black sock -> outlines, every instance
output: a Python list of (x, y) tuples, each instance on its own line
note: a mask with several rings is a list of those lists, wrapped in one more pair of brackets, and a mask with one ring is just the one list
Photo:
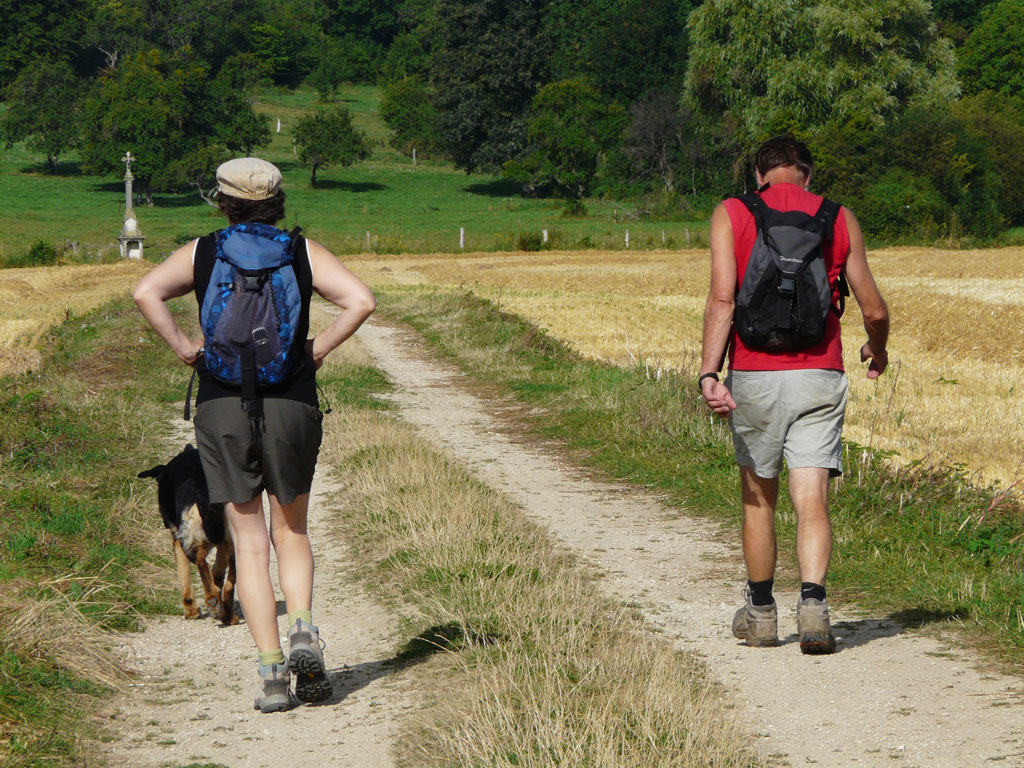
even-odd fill
[(811, 598), (823, 601), (826, 599), (826, 595), (825, 586), (810, 582), (802, 582), (801, 587), (801, 595), (800, 599), (803, 600)]
[(748, 580), (748, 586), (750, 590), (751, 600), (752, 605), (757, 606), (766, 606), (771, 605), (774, 601), (772, 593), (774, 578), (756, 582)]

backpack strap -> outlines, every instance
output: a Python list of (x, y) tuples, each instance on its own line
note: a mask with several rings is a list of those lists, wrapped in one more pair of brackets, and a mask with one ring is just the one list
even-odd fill
[(764, 223), (768, 206), (764, 203), (759, 194), (744, 194), (736, 197), (748, 210), (754, 218), (756, 230), (760, 232), (764, 229)]
[[(824, 198), (814, 218), (822, 228), (823, 246), (827, 242), (831, 241), (834, 235), (834, 229), (835, 223), (841, 210), (840, 204)], [(841, 319), (845, 311), (845, 300), (850, 294), (844, 268), (840, 273), (837, 280), (837, 286), (839, 293), (839, 306), (830, 306), (831, 310)]]

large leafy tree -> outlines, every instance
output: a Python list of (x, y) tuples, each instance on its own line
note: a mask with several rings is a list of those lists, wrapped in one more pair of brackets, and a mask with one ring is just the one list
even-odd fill
[(1024, 0), (1003, 0), (985, 10), (982, 20), (974, 29), (960, 51), (958, 67), (966, 93), (972, 94), (987, 90), (994, 91), (1006, 96), (1024, 97)]
[(545, 11), (544, 30), (552, 42), (553, 68), (558, 78), (588, 75), (604, 95), (628, 105), (645, 92), (679, 86), (685, 73), (688, 43), (686, 26), (689, 15), (697, 3), (687, 0), (553, 0)]
[(81, 41), (87, 18), (87, 8), (84, 0), (0, 0), (0, 18), (3, 22), (0, 26), (0, 89), (9, 84), (28, 63), (40, 58), (57, 55), (73, 61), (82, 50)]
[(937, 35), (927, 0), (789, 0), (708, 0), (690, 16), (691, 51), (685, 91), (702, 123), (731, 134), (740, 152), (750, 152), (762, 139), (785, 130), (811, 131), (831, 123), (843, 124), (856, 119), (879, 127), (893, 121), (911, 104), (942, 103), (958, 96), (952, 44)]
[(82, 109), (83, 161), (85, 171), (104, 174), (115, 173), (121, 169), (120, 159), (127, 149), (138, 159), (132, 167), (141, 192), (170, 191), (192, 184), (196, 176), (197, 157), (205, 157), (207, 164), (213, 163), (217, 153), (209, 151), (216, 145), (227, 151), (247, 151), (269, 141), (269, 129), (254, 115), (245, 95), (225, 81), (211, 78), (207, 67), (195, 60), (173, 57), (154, 50), (140, 53), (121, 62), (115, 71), (102, 74)]
[(576, 199), (586, 196), (594, 181), (600, 164), (609, 148), (617, 144), (629, 119), (621, 106), (602, 97), (594, 85), (586, 77), (554, 82), (542, 88), (533, 101), (527, 130), (528, 152), (522, 161), (514, 161), (506, 166), (506, 172), (512, 177), (535, 186), (550, 186)]
[(370, 142), (364, 133), (353, 125), (348, 109), (340, 108), (329, 112), (325, 111), (306, 114), (299, 118), (294, 129), (294, 141), (297, 147), (300, 162), (311, 167), (311, 186), (316, 186), (316, 175), (319, 168), (332, 165), (349, 166), (370, 156), (372, 148)]
[(526, 147), (528, 113), (533, 97), (547, 80), (549, 58), (548, 41), (540, 34), (543, 0), (437, 0), (431, 29), (430, 84), (437, 115), (440, 149), (466, 171), (498, 169), (507, 161), (521, 155)]
[(77, 113), (79, 108), (81, 84), (68, 62), (59, 60), (43, 59), (27, 65), (15, 80), (3, 91), (7, 109), (0, 124), (0, 132), (9, 147), (15, 141), (25, 141), (29, 149), (46, 155), (48, 171), (55, 171), (59, 154), (78, 145), (78, 124)]

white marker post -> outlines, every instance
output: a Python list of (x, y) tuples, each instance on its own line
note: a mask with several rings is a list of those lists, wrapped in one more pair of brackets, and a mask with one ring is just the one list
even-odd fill
[(460, 227), (459, 238), (459, 244), (460, 250), (464, 250), (465, 240), (465, 231), (464, 227)]
[(542, 233), (542, 243), (547, 243), (548, 241), (548, 230), (543, 228)]
[(629, 230), (625, 230), (625, 248), (628, 249), (629, 247)]

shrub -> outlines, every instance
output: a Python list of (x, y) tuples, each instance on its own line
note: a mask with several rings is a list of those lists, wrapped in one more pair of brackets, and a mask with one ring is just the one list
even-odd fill
[(518, 237), (518, 249), (524, 251), (541, 251), (545, 246), (541, 233), (535, 231), (521, 232)]
[(578, 199), (570, 199), (565, 205), (561, 214), (563, 218), (583, 218), (587, 216), (588, 211), (582, 200)]
[(929, 181), (904, 169), (897, 168), (889, 171), (863, 193), (857, 209), (858, 218), (866, 234), (876, 237), (902, 239), (918, 237), (932, 238), (939, 234), (940, 226), (950, 213), (949, 207), (940, 194)]

